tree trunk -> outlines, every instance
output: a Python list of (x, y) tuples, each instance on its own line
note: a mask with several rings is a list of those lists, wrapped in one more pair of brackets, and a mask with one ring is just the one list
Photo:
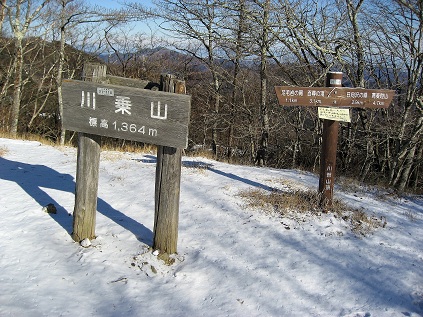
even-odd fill
[(416, 151), (417, 146), (423, 133), (423, 116), (418, 118), (415, 128), (412, 135), (407, 143), (402, 147), (400, 152), (397, 155), (395, 161), (396, 163), (394, 167), (395, 170), (391, 172), (392, 181), (391, 181), (390, 185), (394, 186), (400, 190), (404, 190), (410, 178), (411, 173), (414, 160), (414, 156)]
[(353, 36), (355, 48), (355, 55), (357, 59), (357, 67), (356, 71), (355, 78), (353, 76), (353, 84), (357, 87), (364, 87), (365, 83), (364, 76), (365, 62), (364, 57), (365, 57), (360, 29), (358, 19), (358, 14), (361, 6), (364, 0), (359, 0), (355, 6), (352, 0), (346, 0), (348, 16), (352, 26), (353, 32)]
[(418, 147), (416, 158), (416, 165), (414, 171), (413, 185), (412, 185), (414, 190), (417, 191), (419, 185), (420, 177), (420, 173), (422, 168), (423, 162), (423, 143), (421, 142)]
[(65, 30), (64, 26), (61, 27), (60, 36), (59, 61), (58, 65), (57, 76), (57, 88), (58, 100), (60, 120), (61, 129), (60, 138), (60, 145), (64, 145), (65, 143), (65, 139), (66, 131), (63, 127), (62, 123), (63, 113), (63, 103), (62, 90), (63, 68), (65, 51)]
[(270, 127), (269, 123), (269, 119), (267, 103), (267, 58), (269, 35), (269, 19), (270, 1), (266, 0), (264, 4), (264, 8), (263, 15), (260, 54), (260, 107), (261, 129), (261, 134), (260, 145), (257, 154), (256, 161), (258, 165), (263, 166), (266, 164), (268, 153), (268, 143)]
[(23, 54), (22, 39), (16, 37), (15, 42), (15, 50), (14, 73), (14, 80), (13, 95), (13, 99), (11, 113), (11, 117), (10, 132), (12, 136), (16, 136), (18, 129), (19, 117), (21, 101), (22, 78), (23, 64)]
[(410, 176), (414, 160), (414, 157), (416, 149), (416, 145), (414, 145), (408, 152), (401, 169), (397, 175), (395, 182), (396, 183), (396, 187), (400, 192), (404, 191), (407, 186)]
[(5, 18), (5, 8), (7, 0), (1, 0), (0, 3), (0, 36), (2, 36), (3, 32), (3, 25)]
[(214, 80), (214, 99), (215, 97), (214, 104), (214, 120), (212, 130), (212, 150), (215, 158), (217, 159), (218, 157), (218, 118), (220, 105), (219, 86), (219, 79), (217, 78), (217, 74), (213, 74)]
[(363, 164), (361, 168), (360, 177), (360, 181), (363, 182), (366, 178), (371, 169), (372, 166), (374, 162), (374, 146), (373, 141), (372, 141), (370, 136), (367, 136), (366, 145), (366, 157)]
[(245, 29), (246, 12), (245, 11), (245, 0), (238, 0), (238, 20), (236, 32), (235, 49), (234, 69), (233, 73), (232, 84), (232, 89), (229, 124), (228, 143), (228, 151), (227, 156), (230, 163), (232, 158), (233, 152), (233, 147), (234, 127), (236, 116), (237, 92), (239, 88), (238, 85), (238, 76), (241, 68), (240, 63), (242, 56), (242, 47), (244, 43), (243, 40)]

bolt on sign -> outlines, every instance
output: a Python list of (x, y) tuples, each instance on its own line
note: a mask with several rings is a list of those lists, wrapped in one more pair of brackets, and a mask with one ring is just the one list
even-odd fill
[(144, 89), (73, 80), (65, 80), (62, 85), (63, 101), (63, 129), (97, 135), (112, 137), (177, 148), (186, 148), (188, 140), (188, 130), (191, 102), (191, 97), (187, 95), (169, 93)]
[(277, 86), (275, 88), (278, 99), (280, 105), (285, 106), (300, 106), (345, 107), (372, 108), (388, 108), (393, 98), (395, 90), (377, 89), (349, 88), (345, 87), (323, 87), (319, 88), (313, 87), (303, 87)]

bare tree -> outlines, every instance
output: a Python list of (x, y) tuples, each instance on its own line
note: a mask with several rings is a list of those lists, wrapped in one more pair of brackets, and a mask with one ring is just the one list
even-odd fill
[(227, 58), (233, 63), (233, 70), (229, 77), (228, 81), (231, 82), (230, 88), (231, 92), (228, 99), (229, 107), (229, 112), (227, 120), (229, 126), (228, 130), (227, 153), (228, 160), (231, 161), (234, 153), (234, 148), (235, 126), (238, 118), (239, 108), (243, 107), (240, 97), (242, 93), (242, 85), (240, 85), (241, 65), (244, 59), (248, 54), (248, 9), (248, 5), (246, 0), (238, 0), (235, 5), (232, 0), (228, 3), (222, 3), (228, 13), (222, 21), (221, 28), (229, 31), (225, 42), (223, 42), (223, 48), (226, 53)]
[(267, 72), (268, 62), (268, 52), (270, 51), (271, 41), (271, 29), (272, 27), (270, 19), (271, 9), (271, 0), (259, 0), (254, 2), (257, 6), (257, 10), (253, 14), (254, 19), (259, 27), (258, 35), (256, 38), (256, 43), (258, 50), (260, 73), (260, 110), (261, 132), (260, 140), (255, 161), (261, 166), (265, 165), (267, 160), (270, 128), (268, 104), (268, 76)]
[(211, 0), (162, 0), (159, 4), (159, 15), (165, 22), (161, 25), (164, 30), (173, 32), (179, 36), (178, 40), (172, 43), (176, 48), (189, 54), (201, 61), (207, 66), (211, 77), (212, 95), (211, 95), (213, 123), (211, 129), (211, 137), (212, 149), (215, 156), (217, 155), (218, 147), (219, 113), (221, 105), (222, 96), (220, 92), (221, 86), (221, 68), (218, 62), (219, 52), (220, 49), (219, 44), (221, 37), (219, 23), (222, 18), (219, 1)]
[[(65, 50), (66, 34), (67, 28), (71, 26), (76, 23), (84, 11), (79, 10), (84, 7), (81, 2), (76, 0), (56, 0), (59, 7), (59, 23), (58, 28), (60, 33), (59, 38), (60, 38), (59, 43), (60, 43), (58, 60), (57, 75), (56, 79), (59, 111), (60, 118), (64, 117), (63, 116), (63, 106), (62, 87), (63, 71), (65, 60)], [(66, 130), (62, 128), (60, 136), (60, 144), (64, 146), (65, 140)]]
[(7, 3), (7, 0), (1, 0), (0, 3), (0, 36), (2, 36), (3, 32), (3, 23), (5, 19), (5, 11)]
[[(404, 190), (411, 180), (412, 173), (422, 163), (416, 160), (420, 153), (423, 131), (423, 103), (421, 97), (423, 91), (421, 85), (423, 73), (423, 9), (421, 1), (393, 0), (389, 6), (381, 2), (375, 1), (375, 14), (389, 17), (389, 19), (375, 21), (378, 27), (378, 36), (384, 41), (378, 41), (377, 46), (383, 53), (389, 52), (392, 58), (383, 64), (392, 70), (386, 74), (397, 88), (399, 93), (398, 104), (401, 108), (400, 121), (394, 125), (398, 128), (393, 131), (396, 135), (393, 149), (389, 152), (390, 168), (389, 183), (400, 190)], [(400, 71), (395, 72), (396, 68)]]
[[(66, 52), (65, 53), (66, 42), (71, 40), (72, 37), (77, 40), (82, 38), (83, 43), (88, 38), (80, 35), (86, 34), (85, 30), (81, 29), (83, 25), (89, 24), (89, 33), (96, 34), (97, 40), (91, 41), (91, 46), (95, 48), (95, 41), (99, 41), (101, 34), (96, 32), (96, 28), (103, 23), (119, 23), (130, 19), (126, 10), (110, 10), (98, 7), (89, 7), (81, 0), (54, 0), (54, 5), (52, 8), (52, 14), (59, 12), (59, 17), (55, 21), (55, 26), (59, 34), (59, 41), (60, 45), (58, 54), (57, 73), (56, 79), (60, 119), (63, 114), (63, 108), (62, 91), (61, 86), (64, 72)], [(60, 144), (64, 144), (66, 131), (61, 128)]]
[(14, 51), (13, 68), (14, 75), (13, 84), (13, 99), (11, 113), (10, 133), (13, 135), (17, 135), (20, 108), (21, 106), (22, 80), (22, 75), (24, 63), (24, 56), (25, 50), (24, 39), (28, 32), (31, 25), (39, 16), (42, 9), (48, 4), (49, 0), (40, 1), (24, 0), (16, 0), (14, 1), (9, 1), (8, 5), (5, 6), (5, 13), (10, 24), (10, 29), (13, 36)]
[[(345, 53), (339, 61), (344, 66), (347, 76), (353, 87), (366, 87), (366, 76), (365, 72), (367, 64), (365, 58), (370, 51), (365, 52), (365, 46), (364, 41), (368, 42), (371, 33), (371, 29), (370, 25), (365, 23), (366, 17), (363, 11), (366, 9), (363, 4), (365, 0), (344, 0), (345, 7), (339, 3), (340, 14), (346, 13), (349, 23), (346, 27), (344, 32), (348, 37), (352, 39), (350, 48)], [(373, 129), (372, 124), (374, 120), (374, 111), (364, 109), (360, 109), (355, 112), (357, 112), (359, 121), (365, 134), (362, 138), (366, 143), (365, 147), (366, 155), (360, 170), (360, 180), (364, 182), (376, 160), (375, 139), (372, 131)], [(346, 129), (346, 140), (342, 140), (343, 149), (347, 153), (345, 163), (350, 165), (352, 147), (357, 145), (352, 137), (352, 124), (347, 124)], [(362, 34), (365, 27), (367, 30), (367, 34)], [(360, 21), (360, 16), (363, 16), (362, 21)]]

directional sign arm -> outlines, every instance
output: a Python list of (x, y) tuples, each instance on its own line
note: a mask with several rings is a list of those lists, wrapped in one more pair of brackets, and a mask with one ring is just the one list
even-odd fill
[(278, 99), (280, 105), (287, 106), (315, 106), (338, 107), (376, 108), (388, 108), (392, 101), (395, 93), (395, 90), (377, 89), (349, 88), (345, 87), (324, 87), (320, 88), (316, 87), (303, 87), (281, 86), (276, 86), (275, 88)]

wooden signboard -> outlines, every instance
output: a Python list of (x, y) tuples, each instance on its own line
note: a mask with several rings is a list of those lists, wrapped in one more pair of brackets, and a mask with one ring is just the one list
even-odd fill
[(395, 90), (354, 88), (342, 87), (342, 72), (328, 72), (326, 79), (326, 87), (308, 87), (276, 86), (275, 89), (280, 106), (319, 106), (319, 118), (323, 118), (322, 145), (320, 164), (319, 192), (321, 195), (321, 207), (332, 206), (336, 163), (337, 142), (338, 138), (339, 121), (351, 122), (349, 108), (368, 108), (372, 109), (381, 108), (388, 108), (392, 101), (395, 93)]
[(305, 87), (277, 86), (275, 88), (278, 99), (280, 105), (287, 106), (323, 106), (327, 107), (331, 106), (336, 107), (347, 107), (370, 108), (388, 108), (394, 96), (395, 90), (377, 89), (349, 88), (345, 87)]
[(186, 148), (188, 141), (188, 129), (191, 101), (190, 96), (144, 89), (73, 80), (65, 80), (62, 85), (63, 97), (63, 129), (103, 136), (112, 137), (177, 148)]

